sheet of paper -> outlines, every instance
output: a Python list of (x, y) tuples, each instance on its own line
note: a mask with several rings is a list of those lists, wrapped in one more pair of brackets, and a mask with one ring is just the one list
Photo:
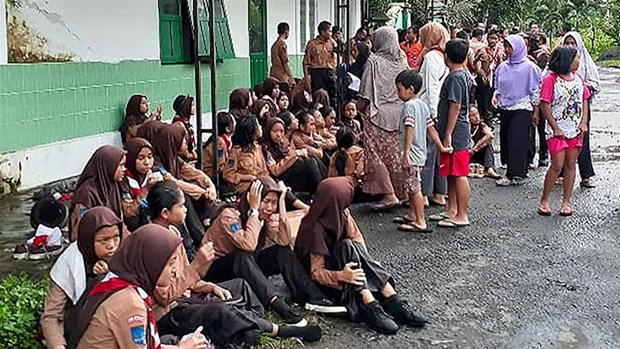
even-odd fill
[(352, 90), (356, 92), (359, 92), (360, 88), (361, 80), (356, 76), (350, 73), (348, 73), (348, 75), (351, 79), (352, 81), (348, 87), (351, 91)]

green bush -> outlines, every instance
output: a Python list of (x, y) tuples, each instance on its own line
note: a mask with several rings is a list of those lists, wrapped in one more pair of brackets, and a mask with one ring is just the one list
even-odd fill
[(43, 347), (39, 339), (39, 321), (45, 298), (49, 284), (47, 280), (36, 282), (32, 281), (26, 274), (20, 274), (18, 275), (11, 275), (0, 281), (0, 348), (17, 348), (38, 349)]

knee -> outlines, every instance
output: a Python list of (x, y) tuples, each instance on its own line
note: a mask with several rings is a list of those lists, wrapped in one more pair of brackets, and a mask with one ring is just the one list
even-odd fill
[(253, 254), (252, 254), (248, 252), (239, 251), (235, 254), (235, 258), (234, 261), (235, 266), (244, 266), (249, 264), (256, 263)]
[(549, 168), (549, 171), (551, 171), (558, 174), (563, 170), (564, 164), (562, 163), (553, 162)]

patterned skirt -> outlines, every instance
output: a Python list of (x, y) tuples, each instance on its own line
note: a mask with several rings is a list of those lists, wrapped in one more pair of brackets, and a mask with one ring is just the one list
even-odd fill
[(400, 199), (405, 199), (407, 195), (404, 186), (404, 176), (401, 170), (399, 152), (398, 146), (399, 142), (399, 131), (389, 132), (384, 130), (375, 125), (366, 118), (363, 118), (364, 124), (364, 141), (365, 173), (363, 191), (372, 195), (390, 194), (393, 193)]

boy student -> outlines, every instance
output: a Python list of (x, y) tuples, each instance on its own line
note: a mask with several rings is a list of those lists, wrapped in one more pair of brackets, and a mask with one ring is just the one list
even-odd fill
[(409, 196), (410, 209), (409, 213), (403, 216), (394, 218), (393, 222), (400, 224), (398, 230), (412, 232), (433, 232), (426, 224), (424, 212), (424, 198), (421, 192), (420, 173), (426, 162), (427, 147), (426, 138), (427, 131), (431, 139), (442, 153), (452, 151), (450, 147), (444, 147), (434, 126), (429, 107), (421, 100), (416, 97), (424, 83), (421, 75), (413, 70), (405, 70), (398, 74), (395, 80), (399, 98), (405, 102), (402, 113), (402, 117), (400, 125), (400, 149), (402, 156), (401, 164), (403, 171), (406, 175), (405, 188)]
[(446, 227), (453, 228), (466, 226), (470, 225), (468, 216), (469, 186), (468, 180), (469, 170), (469, 155), (470, 127), (468, 117), (469, 96), (468, 92), (470, 81), (468, 74), (463, 64), (468, 56), (469, 45), (466, 41), (458, 39), (447, 42), (445, 52), (445, 60), (450, 72), (443, 84), (440, 93), (440, 99), (438, 107), (438, 126), (439, 134), (443, 141), (444, 148), (453, 148), (453, 152), (440, 154), (440, 167), (439, 174), (448, 178), (448, 189), (449, 203), (445, 212), (429, 217), (430, 220), (438, 221), (438, 227)]

